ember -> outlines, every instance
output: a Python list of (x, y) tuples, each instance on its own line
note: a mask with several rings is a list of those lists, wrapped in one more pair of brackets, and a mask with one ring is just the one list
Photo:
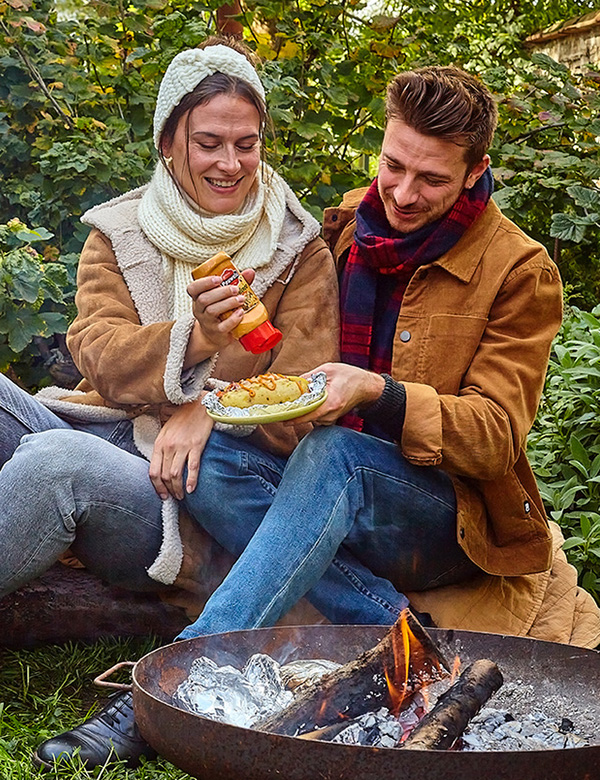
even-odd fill
[[(491, 660), (479, 660), (472, 664), (455, 680), (461, 665), (459, 656), (455, 657), (449, 687), (444, 691), (438, 691), (436, 704), (430, 712), (427, 685), (449, 676), (445, 661), (416, 621), (408, 613), (403, 615), (382, 641), (350, 664), (342, 666), (323, 660), (297, 661), (282, 667), (266, 654), (254, 654), (240, 672), (230, 666), (218, 667), (215, 662), (205, 657), (198, 658), (192, 664), (188, 678), (178, 686), (173, 699), (181, 707), (221, 722), (299, 736), (305, 739), (356, 745), (394, 748), (401, 747), (406, 750), (440, 749), (481, 750), (546, 749), (587, 745), (585, 738), (573, 732), (573, 722), (563, 717), (560, 727), (539, 712), (519, 721), (507, 711), (486, 708), (484, 716), (476, 718), (480, 709), (503, 684), (502, 674)], [(375, 707), (384, 698), (378, 680), (385, 681), (388, 706)], [(370, 687), (364, 691), (365, 678)], [(356, 690), (363, 700), (356, 700)]]
[(306, 690), (280, 713), (257, 724), (259, 730), (292, 736), (312, 731), (348, 718), (354, 718), (383, 706), (396, 711), (400, 709), (405, 698), (426, 685), (449, 676), (447, 662), (432, 640), (412, 615), (406, 610), (379, 643), (339, 669), (327, 675)]

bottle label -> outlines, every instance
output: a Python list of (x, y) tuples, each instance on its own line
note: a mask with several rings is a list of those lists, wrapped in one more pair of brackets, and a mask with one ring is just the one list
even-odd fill
[(242, 305), (243, 312), (248, 312), (260, 303), (259, 299), (241, 274), (234, 268), (225, 268), (220, 275), (221, 279), (220, 286), (238, 285), (239, 289), (239, 294), (244, 296), (245, 299)]

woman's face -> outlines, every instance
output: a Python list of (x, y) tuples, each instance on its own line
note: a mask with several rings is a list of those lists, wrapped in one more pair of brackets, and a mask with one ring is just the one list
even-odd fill
[(255, 179), (260, 160), (260, 116), (255, 106), (240, 96), (221, 94), (192, 109), (189, 114), (189, 137), (187, 130), (187, 115), (182, 116), (177, 126), (172, 143), (163, 145), (164, 156), (172, 157), (172, 172), (189, 197), (193, 199), (202, 210), (218, 214), (233, 213), (241, 207)]

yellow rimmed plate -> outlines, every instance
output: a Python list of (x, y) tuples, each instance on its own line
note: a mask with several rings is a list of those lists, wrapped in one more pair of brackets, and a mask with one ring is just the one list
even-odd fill
[(326, 400), (327, 394), (324, 390), (322, 395), (306, 404), (300, 405), (290, 402), (286, 402), (279, 404), (257, 406), (256, 410), (243, 415), (231, 415), (219, 414), (207, 407), (207, 414), (217, 422), (234, 425), (252, 425), (279, 422), (296, 418), (306, 414), (318, 408)]

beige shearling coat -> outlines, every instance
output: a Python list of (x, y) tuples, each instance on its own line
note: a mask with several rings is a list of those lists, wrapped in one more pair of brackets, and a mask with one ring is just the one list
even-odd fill
[[(140, 188), (90, 210), (82, 219), (93, 227), (82, 252), (78, 269), (77, 316), (68, 331), (67, 342), (74, 361), (84, 378), (74, 391), (48, 387), (35, 397), (65, 419), (91, 421), (134, 419), (134, 440), (140, 452), (150, 459), (154, 440), (160, 429), (161, 412), (167, 407), (196, 400), (214, 380), (232, 381), (269, 371), (296, 375), (338, 357), (339, 322), (337, 279), (330, 251), (318, 235), (319, 225), (311, 218), (303, 221), (289, 212), (273, 260), (258, 270), (252, 286), (268, 310), (271, 320), (284, 336), (272, 351), (254, 356), (235, 341), (213, 358), (183, 371), (183, 362), (194, 320), (192, 314), (170, 321), (160, 252), (146, 239), (137, 222), (137, 206), (145, 188)], [(191, 553), (182, 549), (177, 502), (170, 497), (163, 505), (164, 540), (159, 557), (148, 572), (158, 582), (173, 584), (185, 557)], [(313, 427), (307, 424), (303, 430), (276, 423), (258, 427), (249, 434), (256, 444), (281, 455), (289, 455), (300, 438)], [(248, 427), (225, 426), (229, 432), (248, 435)]]

